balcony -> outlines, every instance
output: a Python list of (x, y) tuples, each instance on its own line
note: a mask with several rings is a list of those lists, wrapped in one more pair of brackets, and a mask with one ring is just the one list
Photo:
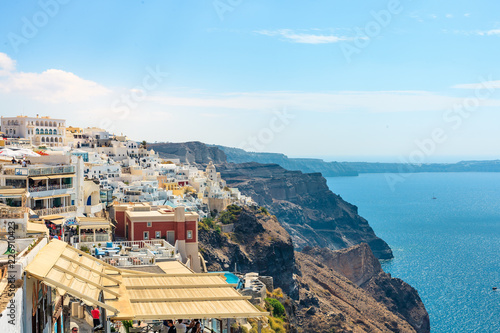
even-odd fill
[(101, 211), (103, 208), (103, 204), (99, 203), (100, 204), (89, 206), (85, 206), (85, 213), (88, 214), (94, 214)]
[(96, 232), (95, 235), (95, 241), (94, 238), (94, 234), (81, 234), (80, 237), (80, 242), (85, 243), (105, 242), (109, 242), (111, 239), (110, 235), (107, 233), (101, 233)]
[(65, 207), (48, 208), (42, 209), (34, 209), (35, 214), (39, 216), (55, 215), (60, 214), (76, 212), (78, 207), (74, 206), (67, 206)]
[(58, 174), (75, 173), (75, 167), (71, 165), (64, 166), (48, 167), (37, 167), (35, 166), (19, 167), (19, 165), (9, 165), (5, 164), (2, 169), (4, 175), (29, 176), (34, 176), (47, 175)]
[(73, 188), (73, 185), (71, 184), (64, 184), (62, 185), (51, 185), (45, 186), (29, 187), (29, 192), (31, 193), (47, 191), (51, 191), (65, 189), (69, 189)]
[(0, 211), (0, 219), (23, 219), (24, 217), (24, 213), (28, 210), (25, 208), (9, 207), (7, 208), (1, 208)]

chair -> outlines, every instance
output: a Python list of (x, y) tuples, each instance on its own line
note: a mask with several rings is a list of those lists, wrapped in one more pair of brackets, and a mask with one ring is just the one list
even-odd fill
[(129, 333), (137, 333), (144, 332), (143, 329), (144, 328), (129, 328)]
[(163, 328), (164, 327), (162, 323), (158, 323), (158, 324), (153, 325), (151, 329), (154, 332), (162, 332)]

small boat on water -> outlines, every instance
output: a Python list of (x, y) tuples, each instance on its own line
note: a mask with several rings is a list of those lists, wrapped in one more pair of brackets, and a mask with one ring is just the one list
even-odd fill
[(495, 291), (496, 289), (497, 291), (497, 287), (496, 287), (491, 288)]

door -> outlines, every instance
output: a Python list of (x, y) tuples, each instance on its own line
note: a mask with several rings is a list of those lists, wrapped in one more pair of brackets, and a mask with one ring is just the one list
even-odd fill
[(175, 245), (175, 231), (167, 231), (167, 240), (171, 245)]

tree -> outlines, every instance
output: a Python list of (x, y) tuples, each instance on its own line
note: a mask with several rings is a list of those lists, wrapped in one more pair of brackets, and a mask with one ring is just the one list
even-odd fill
[(141, 146), (145, 149), (147, 149), (147, 140), (146, 142), (145, 140), (141, 142)]

